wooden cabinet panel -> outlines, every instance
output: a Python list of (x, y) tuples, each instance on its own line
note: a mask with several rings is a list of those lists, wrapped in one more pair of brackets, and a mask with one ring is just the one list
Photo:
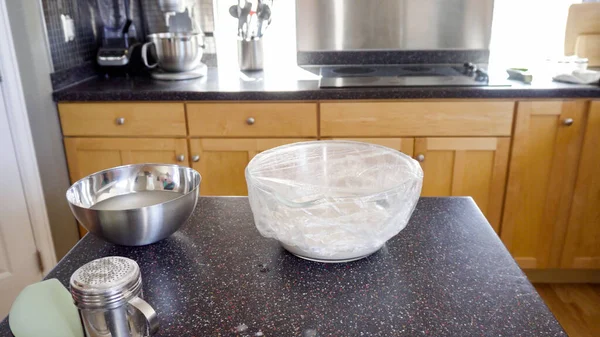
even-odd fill
[(561, 264), (562, 268), (600, 269), (600, 101), (594, 101), (591, 105), (586, 126), (576, 183), (574, 192)]
[(320, 126), (321, 136), (330, 137), (366, 137), (373, 136), (377, 137), (428, 136), (509, 136), (511, 132), (514, 109), (514, 102), (506, 101), (455, 101), (451, 102), (366, 102), (320, 103)]
[(197, 156), (200, 158), (193, 163), (193, 168), (200, 172), (202, 179), (200, 192), (202, 195), (233, 196), (243, 196), (247, 195), (247, 187), (245, 177), (245, 169), (250, 160), (257, 154), (268, 149), (287, 144), (302, 141), (310, 139), (190, 139), (190, 146), (192, 157)]
[[(74, 182), (88, 175), (101, 170), (122, 165), (141, 163), (164, 163), (184, 165), (188, 165), (187, 157), (188, 153), (186, 139), (180, 139), (116, 138), (74, 138), (68, 137), (64, 140), (71, 181)], [(182, 163), (176, 160), (179, 155), (183, 155), (185, 159)]]
[(583, 101), (518, 102), (507, 189), (503, 218), (501, 237), (506, 246), (522, 268), (555, 268), (559, 265), (575, 181), (582, 137), (584, 128), (587, 103)]
[(186, 136), (186, 125), (184, 107), (183, 103), (60, 103), (59, 108), (62, 129), (65, 136)]
[(408, 155), (412, 157), (414, 150), (414, 138), (335, 138), (335, 140), (348, 140), (375, 144), (388, 147), (399, 151)]
[(424, 171), (424, 178), (422, 196), (472, 196), (497, 233), (499, 229), (504, 194), (510, 139), (506, 137), (464, 138), (416, 138), (415, 145), (415, 157), (422, 159), (421, 165)]
[(317, 103), (189, 103), (187, 108), (189, 131), (191, 136), (218, 137), (317, 137)]

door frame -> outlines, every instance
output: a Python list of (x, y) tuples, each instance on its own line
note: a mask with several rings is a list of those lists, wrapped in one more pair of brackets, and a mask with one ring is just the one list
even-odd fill
[(0, 50), (6, 51), (0, 54), (0, 74), (1, 78), (0, 87), (4, 95), (6, 112), (16, 155), (29, 215), (30, 222), (34, 236), (35, 244), (40, 254), (42, 266), (42, 272), (45, 276), (56, 264), (56, 258), (39, 171), (24, 96), (11, 32), (5, 0), (0, 0)]

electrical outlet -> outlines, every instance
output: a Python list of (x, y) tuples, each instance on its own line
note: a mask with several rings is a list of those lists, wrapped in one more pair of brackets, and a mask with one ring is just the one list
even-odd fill
[(69, 15), (61, 14), (61, 20), (63, 32), (64, 40), (66, 42), (73, 41), (75, 37), (75, 30), (74, 21)]

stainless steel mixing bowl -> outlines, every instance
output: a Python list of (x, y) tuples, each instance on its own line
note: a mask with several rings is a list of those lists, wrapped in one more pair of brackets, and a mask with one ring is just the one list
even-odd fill
[[(147, 37), (150, 42), (144, 44), (141, 51), (143, 60), (146, 66), (150, 68), (158, 67), (168, 72), (183, 72), (192, 70), (198, 67), (203, 53), (202, 35), (198, 33), (158, 33), (152, 34)], [(157, 64), (149, 65), (147, 58), (148, 46), (155, 45)]]
[(137, 164), (117, 167), (92, 174), (78, 181), (68, 189), (66, 196), (72, 211), (77, 219), (88, 231), (112, 243), (129, 246), (147, 245), (163, 239), (174, 233), (189, 218), (197, 203), (201, 180), (200, 174), (191, 168), (166, 164)]

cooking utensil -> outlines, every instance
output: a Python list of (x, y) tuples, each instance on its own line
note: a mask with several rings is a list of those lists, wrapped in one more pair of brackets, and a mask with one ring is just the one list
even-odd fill
[(344, 262), (359, 259), (375, 252), (388, 240), (404, 229), (417, 203), (422, 188), (423, 172), (418, 162), (403, 153), (383, 146), (349, 141), (316, 141), (296, 143), (279, 147), (257, 154), (246, 167), (246, 179), (248, 186), (248, 195), (256, 226), (263, 236), (278, 239), (285, 249), (302, 258), (324, 262)]
[(111, 337), (148, 336), (153, 335), (158, 331), (159, 323), (156, 312), (148, 303), (143, 300), (141, 275), (138, 264), (133, 260), (123, 257), (112, 256), (94, 260), (84, 265), (74, 272), (70, 279), (70, 288), (73, 301), (79, 310), (87, 337)]
[(239, 19), (239, 9), (240, 9), (238, 5), (233, 5), (229, 8), (229, 12), (231, 16), (237, 19), (238, 17)]
[(266, 21), (270, 24), (271, 12), (271, 10), (268, 4), (263, 3), (259, 0), (258, 10), (257, 8), (258, 27), (258, 31), (257, 36), (262, 38), (263, 34), (263, 22)]
[(247, 71), (257, 71), (263, 69), (263, 40), (259, 38), (249, 40), (243, 39), (238, 39), (238, 61), (240, 70)]
[(193, 169), (176, 165), (162, 164), (138, 164), (117, 167), (95, 173), (78, 181), (69, 188), (66, 195), (70, 208), (77, 219), (88, 231), (112, 243), (129, 246), (147, 245), (163, 239), (174, 233), (188, 219), (196, 205), (201, 181), (201, 175)]
[[(142, 57), (145, 65), (149, 68), (159, 67), (165, 71), (174, 72), (181, 72), (193, 70), (199, 66), (203, 51), (204, 46), (200, 41), (202, 37), (199, 33), (155, 33), (147, 36), (149, 41), (142, 46)], [(156, 56), (158, 60), (156, 64), (149, 64), (147, 58), (148, 46), (155, 45)]]
[(245, 1), (245, 3), (243, 7), (240, 6), (241, 9), (239, 13), (238, 20), (238, 36), (244, 38), (242, 39), (247, 39), (248, 37), (248, 26), (247, 28), (250, 11), (251, 13), (252, 4), (251, 2)]

